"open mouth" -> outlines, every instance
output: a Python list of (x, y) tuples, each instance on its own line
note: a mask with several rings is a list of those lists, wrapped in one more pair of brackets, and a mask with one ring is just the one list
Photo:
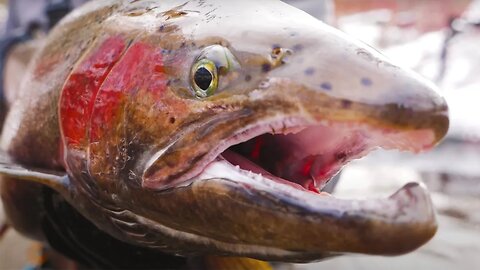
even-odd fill
[[(179, 194), (196, 207), (201, 206), (196, 214), (205, 222), (205, 229), (191, 229), (213, 239), (219, 239), (233, 245), (242, 255), (263, 259), (279, 258), (285, 262), (285, 253), (295, 261), (301, 262), (310, 261), (309, 255), (318, 258), (321, 254), (358, 253), (381, 255), (398, 255), (414, 250), (432, 238), (436, 231), (436, 220), (429, 194), (421, 184), (408, 184), (388, 198), (368, 199), (343, 199), (330, 196), (324, 189), (330, 180), (350, 161), (363, 157), (373, 150), (379, 148), (418, 152), (431, 148), (436, 141), (433, 129), (408, 129), (379, 127), (368, 123), (327, 120), (320, 121), (286, 117), (276, 118), (244, 126), (222, 140), (217, 140), (206, 156), (197, 163), (187, 181), (165, 194)], [(220, 249), (229, 253), (232, 249), (232, 245), (224, 246), (217, 244)]]
[(319, 125), (300, 126), (284, 129), (280, 132), (273, 132), (260, 135), (230, 147), (218, 157), (224, 159), (237, 168), (246, 172), (255, 174), (272, 181), (317, 193), (321, 193), (330, 180), (350, 161), (361, 158), (377, 148), (394, 149), (405, 151), (418, 152), (431, 147), (434, 136), (431, 131), (394, 131), (386, 129), (375, 128), (367, 125), (324, 121)]

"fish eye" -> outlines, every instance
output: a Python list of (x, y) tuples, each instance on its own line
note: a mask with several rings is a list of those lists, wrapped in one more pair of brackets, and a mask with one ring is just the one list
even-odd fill
[[(195, 95), (198, 98), (206, 98), (215, 94), (217, 91), (228, 83), (228, 78), (232, 71), (238, 68), (239, 66), (238, 62), (235, 57), (228, 48), (220, 45), (213, 45), (204, 48), (199, 56), (193, 65), (190, 76), (191, 85)], [(223, 82), (221, 85), (220, 81), (221, 79)]]
[(192, 69), (193, 74), (193, 78), (192, 82), (194, 91), (196, 96), (200, 98), (205, 98), (212, 95), (217, 91), (218, 85), (218, 72), (216, 64), (212, 61), (207, 59), (202, 59), (195, 64), (193, 70)]

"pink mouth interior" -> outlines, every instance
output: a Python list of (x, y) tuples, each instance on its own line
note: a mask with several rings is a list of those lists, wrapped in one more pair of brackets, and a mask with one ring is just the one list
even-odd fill
[(234, 165), (238, 166), (243, 170), (259, 174), (272, 180), (303, 188), (315, 192), (320, 192), (325, 186), (349, 161), (363, 157), (376, 148), (396, 149), (417, 152), (429, 147), (434, 139), (431, 131), (390, 132), (383, 130), (375, 130), (369, 127), (344, 124), (332, 124), (307, 127), (296, 133), (284, 134), (264, 134), (242, 143), (231, 147), (222, 153), (222, 157)]

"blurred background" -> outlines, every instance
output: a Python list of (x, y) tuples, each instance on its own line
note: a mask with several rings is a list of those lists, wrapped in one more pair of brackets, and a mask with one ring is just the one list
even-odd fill
[[(430, 190), (439, 215), (439, 231), (434, 240), (416, 252), (402, 257), (388, 258), (361, 256), (347, 256), (315, 264), (297, 266), (298, 269), (308, 270), (319, 269), (400, 269), (449, 269), (464, 270), (479, 269), (480, 263), (480, 0), (285, 0), (353, 36), (381, 50), (396, 63), (413, 69), (438, 84), (441, 92), (447, 99), (451, 109), (451, 130), (446, 140), (435, 151), (419, 155), (379, 151), (348, 166), (343, 172), (336, 190), (336, 196), (350, 198), (370, 198), (390, 195), (408, 182), (417, 181), (424, 182)], [(0, 269), (21, 269), (27, 265), (28, 257), (35, 257), (35, 244), (10, 231), (0, 245)], [(5, 25), (8, 14), (6, 0), (0, 0), (0, 25)], [(3, 214), (0, 206), (0, 221)]]

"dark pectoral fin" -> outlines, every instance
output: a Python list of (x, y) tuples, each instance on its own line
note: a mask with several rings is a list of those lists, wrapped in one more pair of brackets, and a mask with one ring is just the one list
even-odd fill
[(68, 176), (65, 172), (49, 170), (45, 170), (36, 168), (27, 167), (12, 161), (8, 154), (3, 151), (0, 151), (0, 175), (11, 177), (16, 179), (30, 181), (42, 184), (47, 186), (61, 193), (67, 190), (69, 180)]

